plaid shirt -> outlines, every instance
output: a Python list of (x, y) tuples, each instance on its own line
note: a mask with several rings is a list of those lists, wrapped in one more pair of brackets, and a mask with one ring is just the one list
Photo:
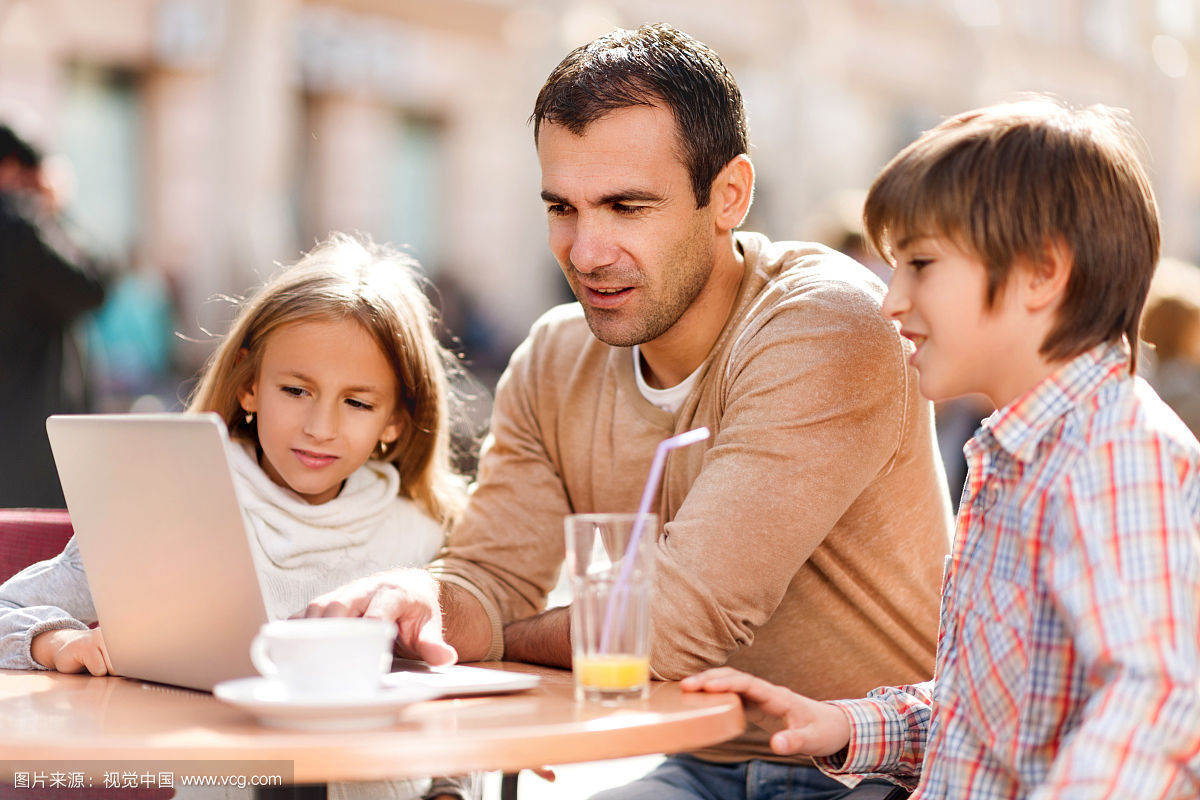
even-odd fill
[(837, 702), (851, 717), (853, 731), (849, 749), (833, 759), (818, 759), (821, 768), (853, 785), (861, 776), (886, 776), (911, 787), (920, 778), (914, 798), (1197, 798), (1200, 786), (1200, 445), (1143, 381), (1129, 378), (1126, 351), (1106, 344), (1079, 356), (1006, 408), (993, 413), (965, 448), (969, 473), (945, 576), (935, 680), (922, 685), (876, 689), (866, 699)]

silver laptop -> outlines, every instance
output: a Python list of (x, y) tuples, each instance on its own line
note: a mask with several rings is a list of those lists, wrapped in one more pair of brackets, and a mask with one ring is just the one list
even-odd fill
[(226, 454), (227, 431), (217, 414), (132, 414), (124, 415), (56, 415), (47, 419), (47, 429), (74, 531), (113, 668), (120, 675), (205, 690), (223, 680), (257, 674), (249, 658), (250, 642), (268, 617)]
[[(56, 415), (47, 419), (47, 429), (74, 531), (114, 671), (119, 675), (209, 691), (220, 681), (258, 675), (249, 658), (250, 643), (268, 617), (227, 457), (227, 429), (217, 414)], [(537, 675), (461, 666), (429, 668), (419, 662), (397, 662), (387, 684), (403, 683), (408, 669), (412, 681), (435, 687), (444, 695), (487, 694), (533, 688)]]

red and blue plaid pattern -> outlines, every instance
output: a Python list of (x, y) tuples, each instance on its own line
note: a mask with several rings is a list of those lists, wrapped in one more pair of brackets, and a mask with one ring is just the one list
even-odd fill
[(1200, 793), (1200, 445), (1146, 384), (1129, 376), (1126, 351), (1108, 344), (1079, 356), (1011, 405), (991, 415), (965, 449), (970, 468), (944, 584), (935, 680), (925, 685), (877, 689), (864, 700), (838, 702), (854, 723), (846, 758), (819, 762), (830, 774), (891, 777), (917, 789), (912, 798), (1196, 798)]

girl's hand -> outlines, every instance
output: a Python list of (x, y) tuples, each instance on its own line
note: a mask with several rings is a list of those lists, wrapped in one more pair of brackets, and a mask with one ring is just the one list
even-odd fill
[(49, 669), (65, 673), (75, 673), (87, 671), (96, 676), (102, 676), (113, 672), (103, 637), (99, 628), (86, 630), (58, 629), (36, 635), (31, 643), (31, 655), (34, 661)]
[(851, 731), (849, 720), (838, 707), (808, 698), (785, 688), (728, 667), (720, 667), (691, 676), (681, 681), (681, 688), (686, 691), (737, 692), (746, 706), (746, 715), (749, 720), (769, 731), (775, 731), (770, 740), (772, 751), (782, 755), (803, 754), (815, 756), (834, 755), (849, 745)]

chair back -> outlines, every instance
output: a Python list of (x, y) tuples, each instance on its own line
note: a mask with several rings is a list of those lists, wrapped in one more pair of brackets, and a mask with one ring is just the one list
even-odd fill
[(63, 509), (11, 508), (0, 510), (0, 582), (4, 581), (29, 565), (52, 557), (60, 553), (73, 532), (68, 512)]

